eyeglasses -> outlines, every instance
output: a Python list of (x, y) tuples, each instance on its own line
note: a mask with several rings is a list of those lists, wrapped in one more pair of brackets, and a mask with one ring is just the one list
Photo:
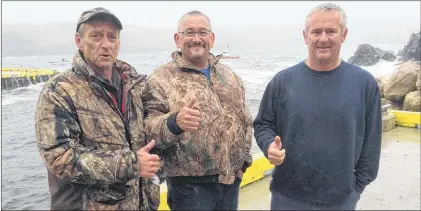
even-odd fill
[(182, 32), (177, 32), (181, 34), (182, 34), (187, 37), (193, 37), (197, 34), (201, 37), (205, 37), (209, 35), (211, 31), (209, 30), (202, 30), (198, 32), (192, 31), (193, 30), (189, 30)]

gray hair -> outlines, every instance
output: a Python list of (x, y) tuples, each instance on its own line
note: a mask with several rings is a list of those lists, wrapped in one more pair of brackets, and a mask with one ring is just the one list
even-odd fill
[(209, 29), (211, 32), (212, 30), (211, 22), (210, 20), (208, 16), (207, 16), (203, 13), (197, 10), (192, 10), (194, 11), (190, 11), (184, 14), (179, 20), (178, 26), (178, 30), (176, 31), (179, 31), (181, 27), (181, 25), (185, 18), (189, 16), (204, 16), (207, 20), (210, 28)]
[(312, 15), (317, 12), (331, 12), (329, 11), (339, 12), (341, 16), (342, 21), (341, 26), (343, 32), (347, 27), (347, 17), (343, 9), (339, 6), (335, 4), (331, 3), (324, 3), (313, 8), (308, 14), (306, 18), (305, 27), (305, 31), (307, 31), (308, 27), (308, 20), (311, 16)]
[[(89, 23), (94, 21), (98, 21), (102, 23), (108, 23), (115, 24), (114, 20), (111, 18), (107, 16), (103, 16), (105, 17), (94, 17), (90, 20), (84, 23), (83, 23), (80, 25), (78, 30), (77, 33), (80, 36), (78, 37), (83, 37), (84, 31), (84, 29), (85, 23)], [(117, 32), (118, 30), (118, 36), (120, 36), (120, 31), (118, 28)]]
[(78, 32), (77, 30), (77, 34), (80, 36), (78, 37), (83, 37), (84, 27), (85, 24), (83, 22), (79, 27)]

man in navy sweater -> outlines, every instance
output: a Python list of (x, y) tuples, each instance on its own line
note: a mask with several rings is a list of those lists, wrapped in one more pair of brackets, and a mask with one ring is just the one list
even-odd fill
[(341, 7), (328, 3), (316, 7), (308, 14), (303, 35), (308, 48), (308, 58), (304, 61), (277, 73), (269, 83), (264, 93), (258, 114), (254, 122), (255, 136), (258, 145), (268, 159), (275, 167), (270, 187), (272, 195), (271, 210), (290, 209), (298, 209), (302, 210), (315, 209), (339, 209), (354, 210), (364, 188), (377, 177), (381, 147), (381, 113), (380, 92), (375, 79), (370, 73), (356, 66), (350, 64), (340, 59), (340, 47), (347, 37), (346, 16)]

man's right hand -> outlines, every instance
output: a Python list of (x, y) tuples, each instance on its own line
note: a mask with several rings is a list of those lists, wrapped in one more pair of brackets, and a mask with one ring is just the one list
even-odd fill
[(190, 99), (179, 112), (176, 117), (176, 122), (178, 126), (179, 127), (184, 131), (189, 131), (189, 132), (197, 130), (200, 124), (201, 114), (201, 112), (194, 105), (196, 101), (196, 97), (193, 95)]
[(155, 144), (155, 140), (153, 140), (145, 146), (138, 150), (137, 153), (139, 166), (140, 176), (143, 177), (153, 177), (158, 170), (160, 166), (160, 160), (159, 156), (154, 154), (150, 154), (149, 151), (153, 148)]
[(274, 142), (271, 143), (268, 149), (268, 159), (272, 165), (278, 165), (282, 164), (285, 158), (285, 149), (282, 149), (281, 151), (282, 146), (281, 139), (278, 135), (274, 138)]

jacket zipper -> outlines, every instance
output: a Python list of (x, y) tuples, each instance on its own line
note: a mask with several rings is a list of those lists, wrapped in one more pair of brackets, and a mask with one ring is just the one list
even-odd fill
[[(131, 101), (132, 97), (131, 92), (132, 88), (144, 78), (143, 76), (138, 76), (133, 83), (134, 84), (131, 84), (127, 91), (127, 96), (125, 98), (125, 103), (124, 101), (125, 107), (125, 112), (124, 119), (123, 121), (128, 124), (129, 122), (128, 114), (131, 109), (131, 106), (130, 108), (129, 104)], [(124, 92), (123, 95), (125, 94)]]
[[(104, 87), (96, 85), (95, 88), (100, 88), (100, 92), (101, 94), (105, 99), (105, 100), (110, 107), (118, 114), (123, 123), (125, 130), (125, 136), (129, 145), (129, 147), (132, 151), (133, 149), (133, 147), (131, 142), (131, 138), (130, 131), (128, 128), (127, 107), (129, 100), (127, 99), (126, 98), (124, 103), (126, 107), (125, 113), (126, 118), (125, 119), (123, 115), (115, 105), (114, 103), (111, 103), (112, 101), (111, 97), (107, 94), (107, 92)], [(127, 93), (129, 93), (131, 89), (136, 83), (140, 81), (141, 77), (138, 78), (130, 87), (127, 91)], [(124, 86), (123, 84), (123, 88), (124, 90)], [(123, 95), (125, 94), (124, 92)]]
[[(219, 96), (214, 93), (213, 85), (212, 81), (207, 79), (206, 75), (205, 75), (207, 82), (207, 87), (208, 89), (212, 94), (209, 95), (212, 96), (213, 93), (218, 101), (219, 108), (223, 111), (223, 107), (220, 100)], [(223, 142), (223, 143), (225, 146), (225, 158), (227, 162), (227, 168), (224, 168), (228, 170), (225, 172), (226, 176), (229, 176), (229, 172), (231, 167), (229, 166), (231, 166), (229, 160), (230, 162), (228, 151), (228, 142)], [(213, 67), (211, 67), (210, 72), (210, 76), (213, 69)], [(223, 119), (222, 117), (222, 121), (224, 121), (224, 117)], [(216, 72), (215, 70), (215, 74), (216, 76)], [(211, 79), (213, 78), (215, 77), (211, 77)], [(204, 75), (203, 72), (202, 74)], [(221, 116), (223, 117), (223, 115)]]

